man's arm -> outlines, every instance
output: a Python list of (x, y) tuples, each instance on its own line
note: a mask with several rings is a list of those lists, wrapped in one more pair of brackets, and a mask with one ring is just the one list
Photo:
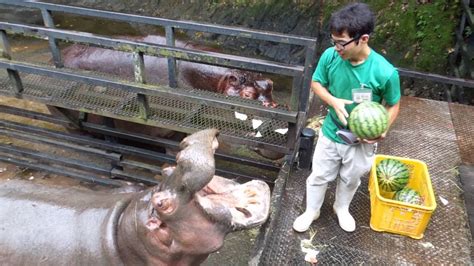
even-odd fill
[(343, 99), (337, 98), (330, 94), (329, 91), (318, 82), (314, 81), (313, 80), (311, 86), (314, 93), (323, 101), (327, 104), (334, 108), (336, 114), (341, 122), (345, 125), (347, 125), (347, 121), (346, 118), (350, 116), (349, 115), (346, 110), (345, 107), (346, 104), (352, 104), (352, 101)]
[[(388, 120), (388, 127), (387, 132), (388, 130), (396, 119), (399, 113), (400, 101), (394, 105), (390, 106), (386, 106), (386, 107), (388, 114), (389, 119)], [(386, 131), (384, 134), (385, 135)]]

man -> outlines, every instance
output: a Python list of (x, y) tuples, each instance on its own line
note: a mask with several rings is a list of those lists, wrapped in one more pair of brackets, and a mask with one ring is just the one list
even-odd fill
[(327, 49), (320, 58), (312, 79), (312, 89), (317, 96), (329, 106), (329, 112), (321, 129), (313, 158), (312, 172), (306, 180), (306, 211), (294, 221), (293, 227), (295, 231), (302, 232), (307, 231), (312, 222), (318, 218), (328, 184), (338, 176), (335, 201), (333, 207), (338, 219), (340, 227), (347, 232), (352, 232), (356, 229), (355, 220), (349, 212), (349, 206), (356, 191), (360, 184), (360, 178), (369, 171), (375, 154), (376, 143), (385, 137), (386, 131), (379, 139), (369, 140), (357, 140), (353, 143), (347, 143), (347, 138), (340, 138), (341, 129), (347, 127), (347, 119), (351, 111), (361, 100), (384, 101), (389, 115), (389, 127), (398, 116), (400, 95), (400, 83), (397, 70), (385, 59), (369, 47), (368, 42), (374, 29), (375, 19), (374, 15), (366, 4), (360, 3), (354, 3), (346, 6), (334, 13), (329, 21), (332, 42), (334, 46)]

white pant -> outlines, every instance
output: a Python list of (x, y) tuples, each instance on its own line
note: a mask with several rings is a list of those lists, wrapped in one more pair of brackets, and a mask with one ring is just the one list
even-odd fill
[(307, 179), (307, 185), (316, 186), (324, 185), (336, 179), (337, 175), (339, 174), (343, 184), (349, 188), (357, 188), (360, 184), (360, 178), (367, 173), (370, 169), (374, 159), (377, 145), (364, 143), (357, 145), (351, 146), (338, 143), (332, 141), (323, 135), (321, 130), (319, 136), (313, 156), (312, 172)]

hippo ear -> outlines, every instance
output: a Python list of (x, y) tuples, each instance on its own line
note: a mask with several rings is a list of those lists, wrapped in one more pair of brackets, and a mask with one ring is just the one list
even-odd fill
[(228, 77), (228, 83), (235, 86), (242, 84), (240, 82), (240, 80), (236, 75), (232, 74), (231, 73)]
[(164, 178), (167, 178), (171, 176), (175, 170), (177, 168), (174, 166), (169, 166), (162, 168), (162, 172), (161, 173)]

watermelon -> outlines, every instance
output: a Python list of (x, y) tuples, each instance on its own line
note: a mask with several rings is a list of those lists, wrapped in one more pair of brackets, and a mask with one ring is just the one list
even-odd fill
[(410, 174), (408, 167), (404, 163), (400, 161), (395, 159), (388, 158), (382, 160), (377, 164), (376, 169), (376, 173), (380, 189), (387, 192), (391, 192), (398, 191), (404, 188), (407, 184), (409, 180)]
[(361, 139), (375, 139), (381, 136), (388, 128), (388, 113), (384, 106), (376, 102), (369, 101), (365, 101), (357, 105), (352, 111), (349, 116), (348, 121), (349, 128), (355, 135)]
[(394, 198), (392, 199), (399, 201), (411, 204), (423, 205), (423, 200), (421, 196), (416, 190), (407, 187), (395, 193)]

